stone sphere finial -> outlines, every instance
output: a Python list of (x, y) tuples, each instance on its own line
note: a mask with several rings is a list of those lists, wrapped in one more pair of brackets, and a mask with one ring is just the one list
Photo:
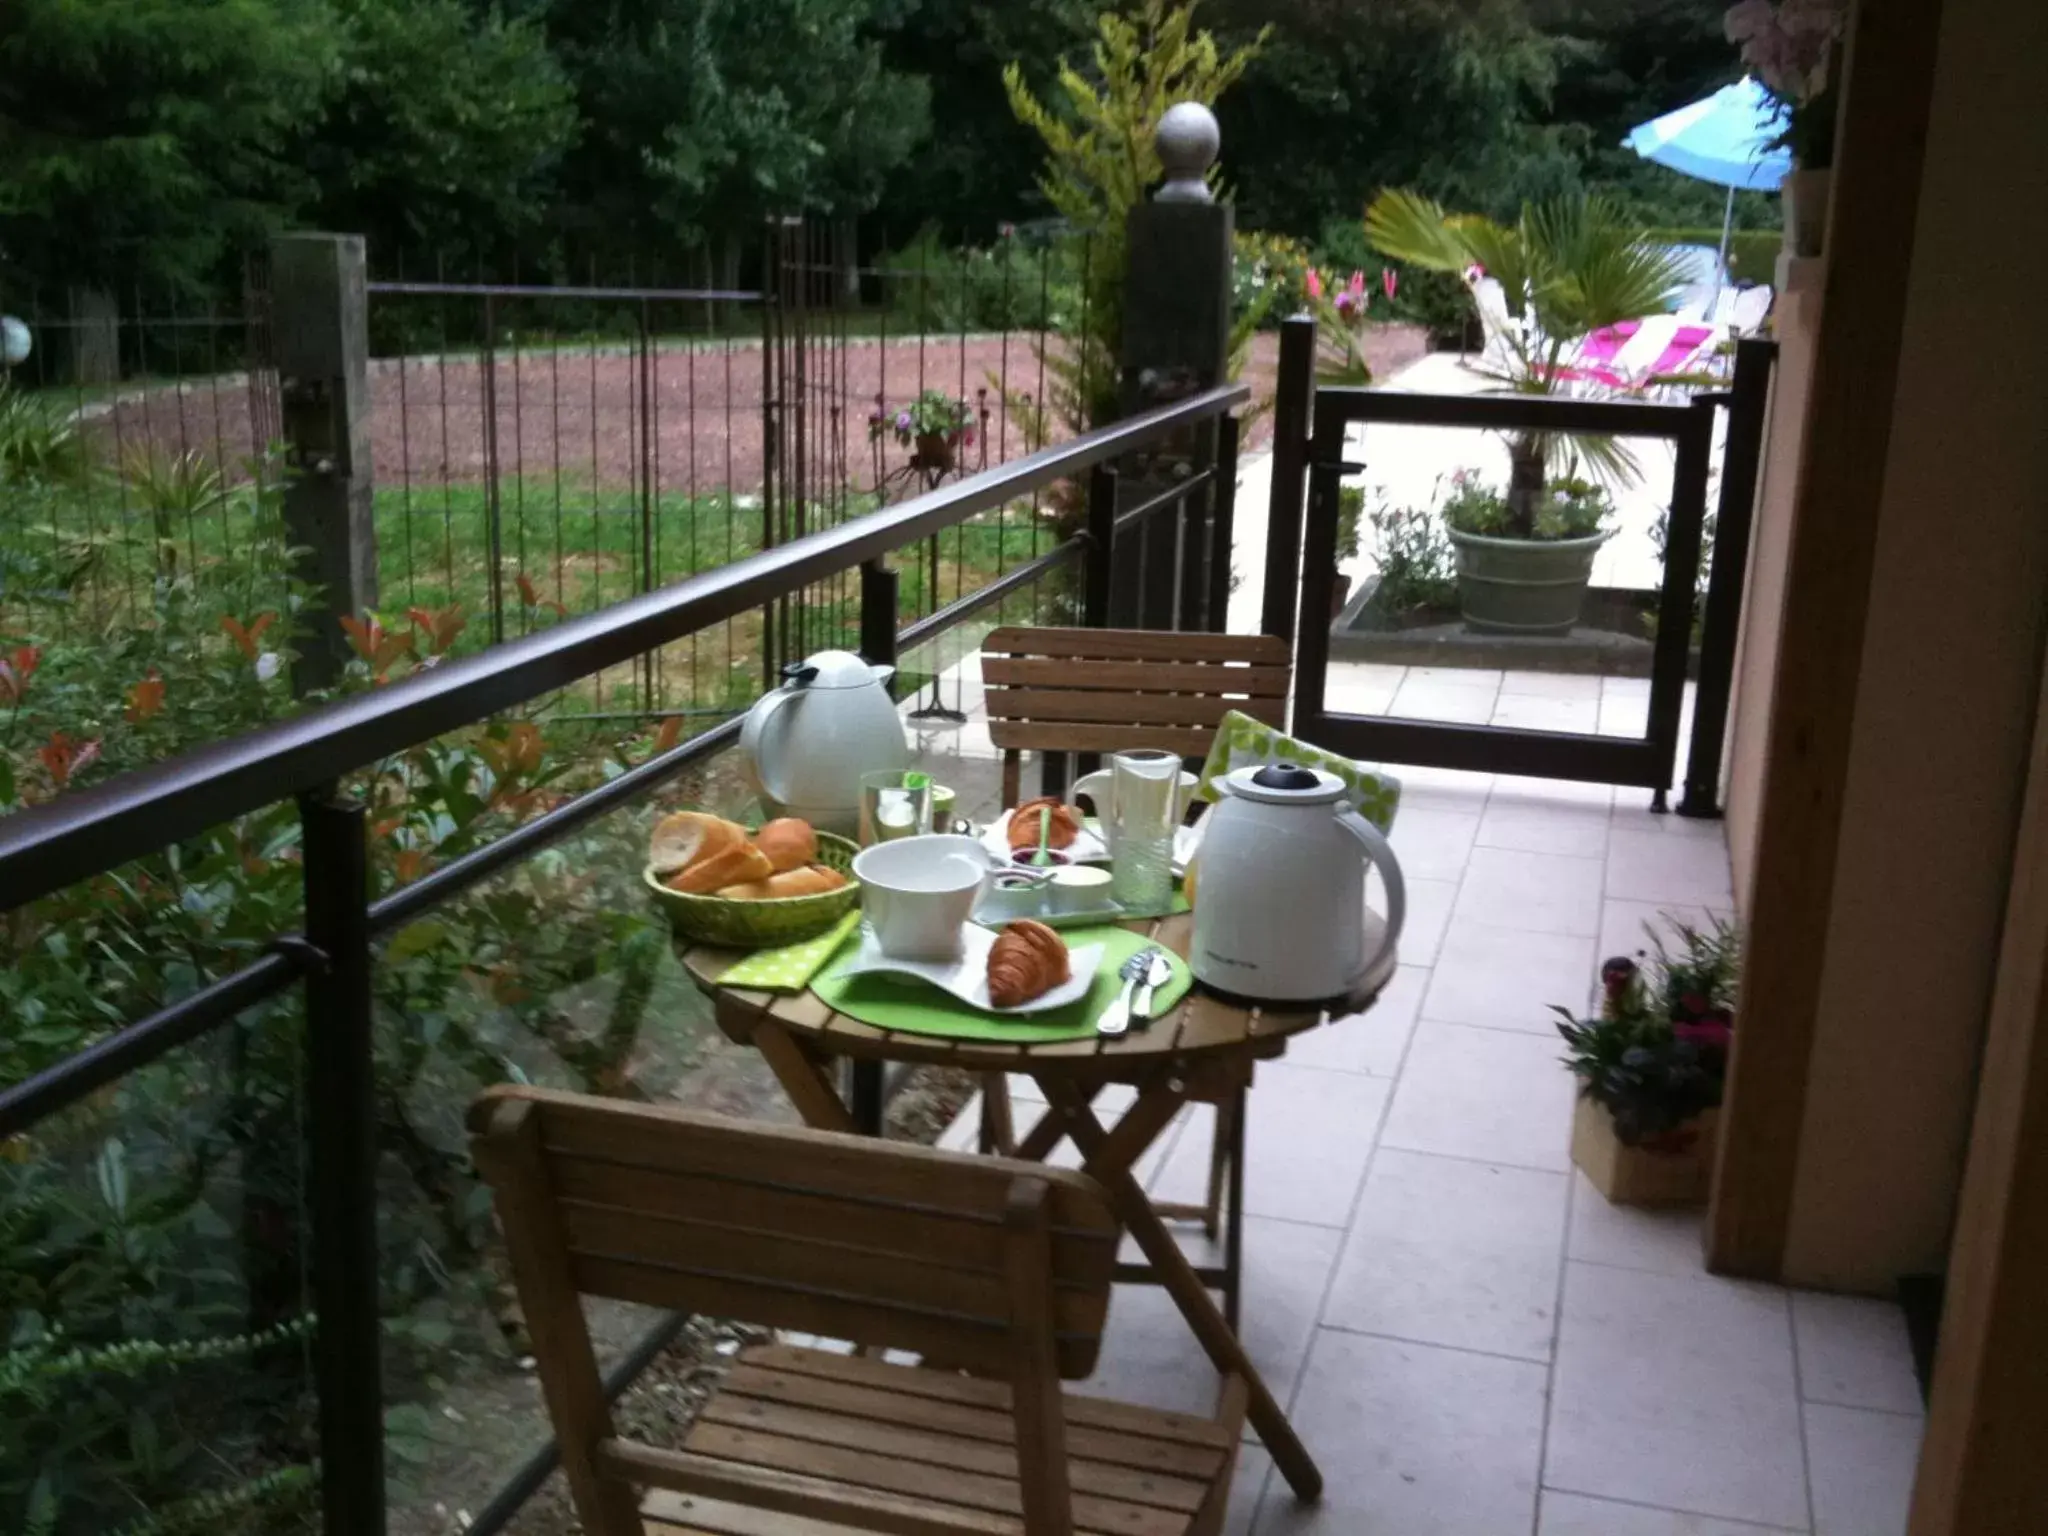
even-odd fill
[(1177, 103), (1164, 113), (1155, 131), (1155, 145), (1165, 171), (1166, 181), (1154, 198), (1158, 201), (1182, 201), (1206, 203), (1214, 201), (1205, 179), (1207, 170), (1216, 162), (1220, 147), (1220, 131), (1214, 114), (1203, 105), (1192, 101)]

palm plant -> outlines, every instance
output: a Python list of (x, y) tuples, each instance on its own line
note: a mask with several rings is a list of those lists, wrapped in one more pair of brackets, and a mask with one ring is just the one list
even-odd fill
[[(1561, 197), (1524, 206), (1513, 225), (1474, 215), (1453, 215), (1420, 194), (1386, 188), (1374, 199), (1365, 214), (1365, 233), (1371, 246), (1395, 260), (1464, 276), (1477, 267), (1500, 284), (1512, 323), (1499, 338), (1501, 362), (1480, 367), (1507, 392), (1544, 395), (1600, 390), (1600, 386), (1565, 377), (1564, 361), (1593, 330), (1670, 308), (1682, 283), (1677, 260), (1624, 222), (1613, 202), (1598, 196)], [(1548, 471), (1564, 474), (1580, 458), (1601, 478), (1619, 484), (1633, 483), (1639, 471), (1633, 455), (1613, 438), (1582, 436), (1568, 440), (1557, 434), (1531, 431), (1510, 435), (1509, 512), (1518, 537), (1531, 535)]]

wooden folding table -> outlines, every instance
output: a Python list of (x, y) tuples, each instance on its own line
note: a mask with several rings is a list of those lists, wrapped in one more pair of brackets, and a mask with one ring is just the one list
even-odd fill
[[(815, 993), (782, 994), (722, 987), (719, 979), (742, 953), (696, 946), (682, 956), (691, 976), (713, 997), (718, 1025), (730, 1038), (758, 1049), (809, 1126), (851, 1133), (859, 1128), (836, 1084), (835, 1059), (945, 1066), (991, 1077), (1029, 1075), (1045, 1095), (1047, 1112), (1019, 1138), (997, 1123), (988, 1138), (997, 1151), (1041, 1161), (1070, 1137), (1084, 1158), (1084, 1170), (1103, 1185), (1148, 1262), (1119, 1268), (1118, 1279), (1164, 1285), (1219, 1373), (1240, 1373), (1249, 1384), (1248, 1418), (1297, 1496), (1311, 1501), (1321, 1493), (1322, 1475), (1247, 1356), (1234, 1329), (1240, 1273), (1245, 1096), (1257, 1061), (1281, 1056), (1290, 1037), (1324, 1022), (1322, 1010), (1235, 1005), (1197, 990), (1147, 1027), (1115, 1038), (1014, 1045), (877, 1028), (840, 1014)], [(1219, 1147), (1207, 1206), (1154, 1206), (1132, 1170), (1185, 1105), (1201, 1101), (1217, 1106)], [(1198, 1216), (1215, 1232), (1223, 1180), (1230, 1186), (1223, 1266), (1196, 1269), (1163, 1222)], [(1181, 915), (1126, 925), (1185, 957), (1191, 920)], [(1104, 1126), (1093, 1101), (1110, 1084), (1132, 1085), (1137, 1097), (1113, 1126)], [(1345, 1004), (1349, 1013), (1367, 1008), (1394, 971), (1391, 954)], [(1224, 1289), (1231, 1317), (1218, 1308), (1206, 1284)]]

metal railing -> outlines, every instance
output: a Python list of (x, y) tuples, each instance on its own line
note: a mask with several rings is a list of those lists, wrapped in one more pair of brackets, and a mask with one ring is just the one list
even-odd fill
[[(295, 796), (303, 834), (303, 930), (276, 934), (266, 955), (0, 1093), (0, 1143), (304, 981), (306, 1129), (322, 1518), (327, 1532), (374, 1536), (386, 1528), (377, 1221), (377, 1107), (372, 1039), (374, 942), (398, 927), (733, 744), (737, 721), (705, 731), (378, 900), (371, 900), (364, 805), (343, 798), (338, 781), (400, 751), (538, 699), (589, 675), (829, 580), (858, 573), (861, 639), (874, 660), (894, 660), (899, 649), (931, 641), (1025, 586), (1080, 561), (1084, 623), (1109, 623), (1120, 564), (1164, 566), (1177, 599), (1161, 617), (1177, 628), (1222, 627), (1237, 432), (1230, 412), (1249, 398), (1244, 386), (1224, 386), (1143, 413), (923, 494), (504, 644), (0, 819), (0, 914)], [(1087, 527), (898, 632), (896, 578), (884, 559), (979, 515), (1085, 475), (1088, 487)], [(1119, 508), (1116, 461), (1214, 432), (1212, 467), (1181, 478), (1129, 510)], [(486, 1536), (507, 1521), (552, 1465), (552, 1445), (537, 1450), (470, 1528)], [(661, 1344), (650, 1334), (606, 1385), (620, 1391)]]

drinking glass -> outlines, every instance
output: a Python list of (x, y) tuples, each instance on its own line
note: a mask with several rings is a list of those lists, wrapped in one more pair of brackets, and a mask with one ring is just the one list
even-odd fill
[(929, 834), (933, 831), (933, 785), (929, 774), (916, 770), (881, 770), (863, 774), (860, 779), (861, 794), (859, 840), (863, 847), (907, 837)]
[(1182, 768), (1181, 758), (1173, 752), (1146, 749), (1115, 753), (1111, 759), (1111, 780), (1107, 806), (1101, 808), (1100, 820), (1111, 852), (1112, 898), (1129, 912), (1142, 915), (1166, 912), (1172, 901), (1172, 854)]

